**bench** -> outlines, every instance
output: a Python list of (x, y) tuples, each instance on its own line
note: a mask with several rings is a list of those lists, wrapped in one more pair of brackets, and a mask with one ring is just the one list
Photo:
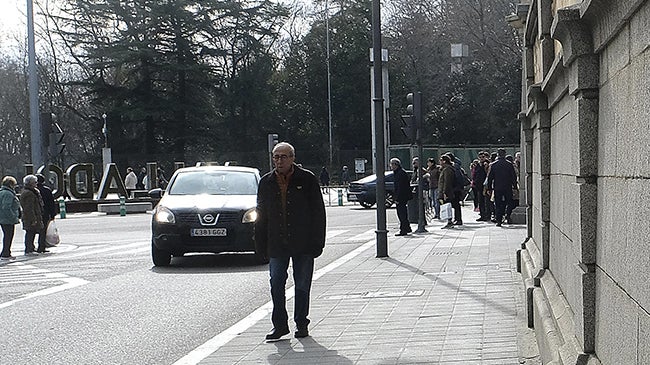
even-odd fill
[[(129, 202), (125, 204), (127, 214), (130, 213), (145, 213), (148, 211), (152, 210), (152, 202)], [(120, 203), (101, 203), (97, 205), (97, 211), (102, 212), (108, 214), (120, 214)]]

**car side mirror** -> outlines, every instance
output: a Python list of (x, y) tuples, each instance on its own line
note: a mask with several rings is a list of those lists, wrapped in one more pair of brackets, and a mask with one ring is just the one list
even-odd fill
[(150, 190), (148, 193), (149, 196), (154, 199), (160, 199), (164, 193), (164, 192), (165, 191), (160, 188), (157, 188)]

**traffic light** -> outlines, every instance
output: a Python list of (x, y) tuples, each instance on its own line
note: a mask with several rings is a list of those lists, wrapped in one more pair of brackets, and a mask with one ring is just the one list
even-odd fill
[(51, 158), (58, 157), (63, 151), (65, 147), (65, 143), (63, 143), (64, 134), (58, 123), (51, 123), (51, 131), (49, 135), (49, 141), (48, 150)]
[(410, 143), (415, 143), (416, 137), (416, 128), (415, 117), (412, 115), (402, 115), (401, 117), (402, 121), (402, 125), (401, 130), (404, 135)]
[(418, 93), (409, 93), (406, 98), (409, 103), (407, 106), (407, 114), (402, 116), (403, 127), (401, 129), (403, 133), (412, 144), (416, 143), (419, 138), (419, 131), (421, 127), (422, 118), (421, 107), (421, 93), (417, 92)]

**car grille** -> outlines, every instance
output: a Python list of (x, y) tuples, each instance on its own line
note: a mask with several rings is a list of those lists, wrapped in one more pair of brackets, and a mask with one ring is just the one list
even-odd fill
[[(217, 225), (227, 224), (234, 223), (238, 222), (240, 216), (239, 212), (201, 212), (200, 214), (205, 214), (210, 213), (216, 216), (218, 213)], [(180, 213), (176, 215), (177, 222), (181, 224), (194, 225), (200, 225), (198, 214), (196, 211), (191, 213)]]

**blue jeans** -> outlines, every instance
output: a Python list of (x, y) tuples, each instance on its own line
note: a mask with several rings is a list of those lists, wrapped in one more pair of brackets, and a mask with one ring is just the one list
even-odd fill
[[(310, 290), (313, 276), (314, 260), (313, 256), (302, 255), (298, 256), (291, 256), (291, 260), (293, 264), (293, 277), (295, 286), (294, 319), (297, 327), (307, 327), (310, 322), (308, 318), (310, 298)], [(286, 299), (285, 292), (288, 275), (289, 257), (283, 257), (279, 258), (270, 258), (269, 263), (271, 291), (273, 305), (272, 318), (273, 327), (279, 329), (284, 328), (288, 328), (288, 316), (286, 308)]]
[(430, 190), (430, 195), (435, 213), (435, 217), (440, 217), (440, 213), (439, 192), (438, 188), (435, 188)]

